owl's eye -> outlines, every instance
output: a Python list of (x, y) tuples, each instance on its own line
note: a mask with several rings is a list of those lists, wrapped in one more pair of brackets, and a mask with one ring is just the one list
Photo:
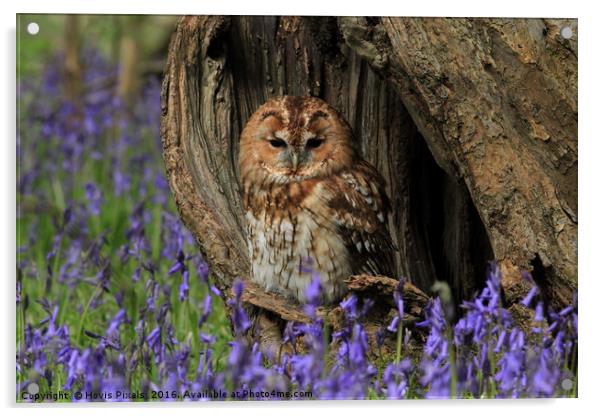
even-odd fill
[(306, 145), (307, 148), (314, 149), (320, 147), (321, 145), (324, 141), (325, 140), (317, 138), (314, 138), (307, 140)]
[(286, 143), (284, 140), (275, 138), (277, 139), (273, 139), (269, 140), (271, 146), (277, 148), (286, 147), (287, 144)]

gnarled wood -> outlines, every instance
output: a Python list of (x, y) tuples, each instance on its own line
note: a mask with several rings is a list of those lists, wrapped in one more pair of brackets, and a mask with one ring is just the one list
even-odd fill
[[(553, 304), (560, 306), (570, 302), (577, 283), (577, 25), (575, 20), (527, 19), (449, 19), (381, 18), (374, 26), (364, 19), (344, 18), (341, 23), (345, 34), (351, 27), (367, 36), (361, 47), (389, 63), (385, 69), (381, 64), (374, 65), (395, 87), (437, 161), (451, 176), (463, 179), (486, 228), (496, 259), (503, 268), (503, 285), (513, 301), (525, 293), (521, 270), (531, 270)], [(563, 39), (560, 33), (563, 26), (572, 27), (572, 39)]]
[[(278, 316), (283, 320), (304, 323), (311, 323), (313, 319), (305, 313), (302, 306), (297, 304), (294, 300), (287, 299), (274, 293), (268, 293), (250, 281), (245, 281), (245, 286), (241, 298), (242, 302), (271, 312)], [(383, 276), (355, 275), (346, 280), (351, 293), (355, 293), (363, 298), (372, 298), (388, 304), (391, 309), (397, 307), (393, 301), (393, 294), (399, 281)], [(404, 311), (407, 315), (416, 318), (420, 317), (429, 300), (427, 295), (409, 282), (405, 282), (403, 287)], [(316, 311), (317, 317), (326, 317), (334, 307), (320, 306)], [(232, 292), (229, 296), (235, 296)]]

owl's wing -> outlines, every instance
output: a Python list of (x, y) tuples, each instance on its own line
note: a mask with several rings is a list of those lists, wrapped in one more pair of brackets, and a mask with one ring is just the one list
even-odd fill
[(380, 274), (394, 278), (394, 272), (393, 253), (396, 249), (391, 239), (387, 226), (390, 203), (385, 191), (385, 182), (381, 175), (367, 162), (361, 161), (351, 169), (334, 176), (326, 185), (329, 196), (327, 204), (332, 219), (338, 227), (348, 249), (354, 266), (352, 271), (357, 274), (362, 273), (376, 275)]

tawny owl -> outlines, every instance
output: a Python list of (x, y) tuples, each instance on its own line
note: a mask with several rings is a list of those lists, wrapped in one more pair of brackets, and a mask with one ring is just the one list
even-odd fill
[(393, 247), (387, 226), (390, 207), (385, 191), (385, 181), (373, 166), (363, 160), (355, 146), (350, 126), (334, 108), (318, 98), (285, 96), (269, 100), (253, 114), (241, 134), (239, 163), (247, 225), (252, 280), (263, 288), (303, 302), (307, 287), (313, 277), (308, 268), (320, 275), (323, 301), (329, 303), (339, 301), (347, 291), (344, 279), (359, 273), (393, 275), (392, 255)]

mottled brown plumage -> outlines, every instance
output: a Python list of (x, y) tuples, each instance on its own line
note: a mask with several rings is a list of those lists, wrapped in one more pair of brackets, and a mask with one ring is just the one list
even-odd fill
[(344, 279), (358, 273), (393, 275), (392, 253), (393, 247), (387, 227), (387, 218), (390, 209), (383, 178), (370, 163), (363, 160), (353, 145), (352, 133), (348, 124), (336, 110), (319, 98), (286, 96), (270, 100), (258, 109), (249, 120), (241, 135), (239, 164), (243, 191), (243, 202), (246, 215), (252, 280), (269, 291), (274, 291), (301, 301), (305, 300), (305, 291), (313, 276), (307, 270), (308, 266), (321, 277), (324, 302), (337, 302), (347, 291)]

